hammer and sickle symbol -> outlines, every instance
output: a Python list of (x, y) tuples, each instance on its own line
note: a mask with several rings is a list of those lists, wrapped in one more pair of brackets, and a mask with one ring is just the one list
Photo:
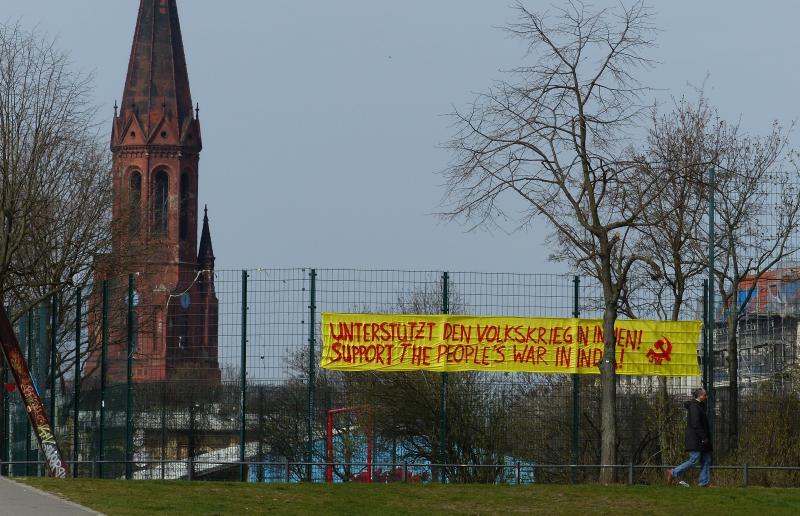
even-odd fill
[(650, 362), (660, 366), (664, 360), (671, 361), (672, 344), (668, 337), (662, 336), (662, 338), (655, 342), (652, 348), (647, 352), (647, 357)]

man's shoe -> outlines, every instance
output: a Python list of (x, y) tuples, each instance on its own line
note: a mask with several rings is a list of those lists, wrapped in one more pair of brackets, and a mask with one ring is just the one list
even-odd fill
[(710, 481), (709, 483), (701, 485), (699, 485), (699, 487), (706, 488), (710, 487), (714, 487), (714, 486)]
[(687, 483), (688, 482), (683, 481), (680, 481), (676, 484), (681, 487), (685, 487), (687, 488), (691, 486)]
[(673, 482), (673, 475), (671, 467), (667, 472), (666, 475), (666, 480), (668, 484), (672, 484)]

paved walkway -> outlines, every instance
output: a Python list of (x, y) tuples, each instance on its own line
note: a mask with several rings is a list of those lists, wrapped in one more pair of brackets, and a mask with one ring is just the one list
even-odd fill
[(101, 514), (71, 502), (66, 501), (48, 493), (12, 481), (0, 476), (0, 516), (40, 516), (44, 515), (75, 516), (95, 515)]

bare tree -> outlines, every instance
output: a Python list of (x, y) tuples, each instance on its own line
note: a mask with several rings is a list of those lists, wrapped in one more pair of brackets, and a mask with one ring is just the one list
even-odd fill
[[(537, 14), (517, 3), (519, 20), (507, 28), (510, 34), (523, 40), (534, 63), (509, 71), (511, 80), (500, 82), (477, 99), (468, 111), (454, 113), (457, 135), (447, 144), (455, 160), (444, 173), (448, 185), (445, 217), (482, 224), (514, 219), (523, 227), (536, 217), (545, 218), (553, 229), (554, 258), (596, 277), (602, 285), (604, 308), (604, 352), (600, 367), (602, 390), (602, 424), (601, 463), (607, 466), (616, 462), (616, 372), (614, 324), (617, 318), (620, 297), (634, 263), (650, 259), (635, 252), (636, 227), (643, 223), (642, 210), (658, 197), (668, 182), (642, 183), (637, 165), (630, 160), (629, 144), (631, 133), (645, 110), (641, 96), (647, 91), (634, 76), (635, 72), (652, 64), (641, 53), (652, 45), (651, 11), (642, 3), (594, 12), (579, 1), (571, 1), (564, 7), (553, 7), (551, 13)], [(613, 480), (612, 468), (601, 468), (601, 482)]]
[(731, 450), (737, 448), (739, 437), (739, 391), (738, 384), (739, 366), (738, 329), (762, 277), (767, 272), (776, 268), (800, 250), (797, 232), (800, 227), (800, 196), (795, 152), (788, 148), (789, 129), (784, 129), (776, 122), (767, 136), (750, 136), (741, 134), (737, 126), (728, 127), (726, 150), (720, 157), (716, 189), (716, 257), (714, 270), (719, 295), (724, 307), (721, 313), (713, 313), (714, 321), (720, 316), (725, 320), (726, 352), (729, 385), (728, 426), (728, 444)]
[[(665, 177), (677, 179), (642, 213), (649, 222), (638, 229), (646, 236), (639, 242), (643, 253), (649, 253), (663, 273), (658, 280), (630, 286), (623, 296), (623, 308), (633, 316), (636, 310), (628, 295), (632, 289), (646, 287), (654, 289), (659, 306), (655, 307), (662, 317), (677, 320), (686, 301), (686, 293), (693, 279), (707, 271), (709, 241), (706, 232), (710, 185), (706, 177), (709, 166), (716, 166), (719, 170), (715, 192), (717, 208), (715, 274), (724, 309), (714, 315), (714, 322), (723, 317), (729, 385), (729, 404), (726, 410), (729, 448), (735, 448), (738, 441), (738, 325), (752, 299), (760, 278), (797, 252), (800, 246), (795, 235), (800, 223), (796, 168), (787, 145), (789, 132), (775, 123), (767, 136), (751, 136), (743, 133), (738, 125), (723, 122), (701, 93), (696, 105), (681, 100), (670, 115), (654, 119), (646, 151), (639, 158), (644, 181), (663, 181)], [(660, 427), (665, 429), (669, 413), (665, 382), (660, 381)], [(662, 434), (661, 447), (664, 451), (668, 443)]]
[(641, 254), (649, 254), (661, 272), (658, 281), (650, 281), (649, 286), (656, 289), (657, 311), (663, 319), (678, 320), (684, 307), (687, 291), (693, 280), (706, 271), (706, 249), (702, 229), (707, 212), (706, 173), (709, 167), (716, 163), (725, 149), (726, 126), (701, 92), (694, 104), (685, 97), (676, 102), (672, 112), (660, 116), (654, 111), (644, 152), (635, 158), (640, 164), (641, 182), (663, 182), (667, 179), (675, 180), (657, 197), (653, 198), (641, 215), (647, 222), (637, 228), (645, 237), (638, 241)]
[[(685, 315), (687, 295), (707, 269), (707, 263), (701, 229), (707, 213), (707, 196), (705, 177), (708, 167), (717, 162), (726, 144), (724, 124), (701, 90), (696, 101), (692, 102), (685, 97), (676, 102), (671, 113), (661, 115), (654, 109), (645, 149), (636, 159), (640, 162), (643, 183), (663, 181), (665, 177), (675, 179), (661, 195), (653, 199), (642, 215), (649, 223), (639, 227), (642, 237), (639, 241), (641, 253), (650, 255), (661, 271), (659, 278), (653, 279), (647, 274), (637, 275), (643, 280), (629, 284), (623, 295), (623, 312), (632, 317), (639, 317), (642, 309), (658, 314), (659, 318), (676, 321)], [(674, 452), (668, 433), (677, 426), (673, 423), (674, 415), (667, 391), (667, 379), (659, 376), (656, 416), (662, 460), (669, 462)], [(654, 294), (645, 307), (639, 306), (632, 298), (635, 290), (645, 290)]]
[(93, 256), (108, 248), (110, 240), (111, 183), (109, 179), (110, 159), (95, 122), (95, 108), (90, 101), (91, 77), (74, 70), (67, 54), (57, 49), (53, 41), (15, 25), (0, 25), (0, 213), (2, 217), (0, 236), (0, 300), (9, 306), (12, 319), (16, 320), (30, 308), (71, 285), (89, 282)]

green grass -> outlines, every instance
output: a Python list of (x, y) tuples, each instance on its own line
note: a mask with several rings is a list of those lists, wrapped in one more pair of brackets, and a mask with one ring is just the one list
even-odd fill
[(800, 514), (800, 488), (692, 488), (640, 486), (559, 485), (509, 486), (485, 485), (421, 485), (399, 484), (379, 485), (353, 484), (335, 485), (313, 484), (258, 484), (223, 482), (136, 481), (99, 480), (60, 480), (41, 478), (26, 478), (17, 480), (111, 515), (169, 514), (174, 515), (307, 514), (320, 516), (331, 514), (396, 514), (400, 515), (475, 514), (671, 514)]

